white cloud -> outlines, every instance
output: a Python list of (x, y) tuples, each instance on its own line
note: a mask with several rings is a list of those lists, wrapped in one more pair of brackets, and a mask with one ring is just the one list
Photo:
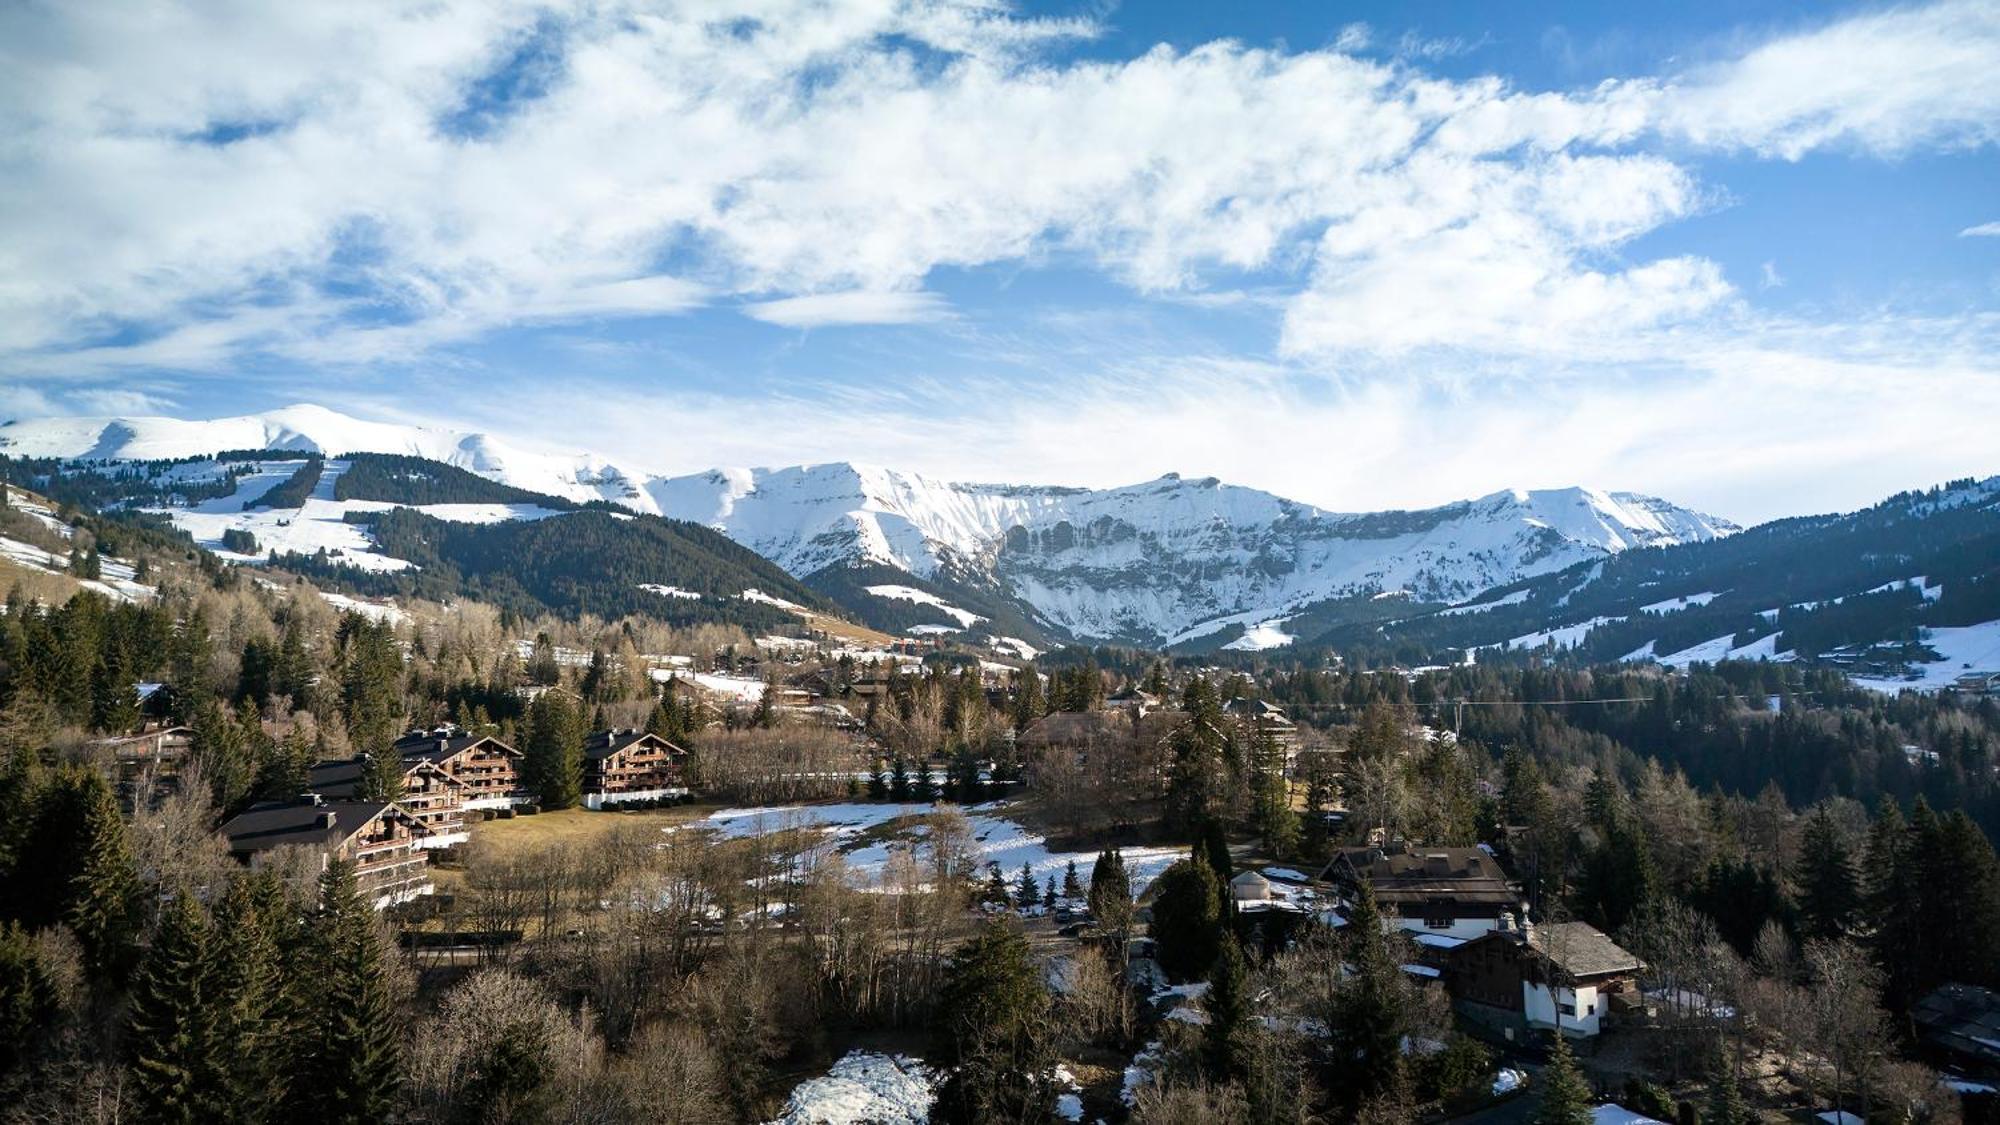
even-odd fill
[(948, 315), (948, 307), (939, 295), (926, 292), (852, 290), (843, 292), (812, 294), (744, 305), (743, 313), (756, 319), (784, 327), (803, 328), (843, 325), (879, 325), (920, 323), (938, 320)]
[(1960, 237), (2000, 237), (2000, 221), (1995, 221), (1972, 226), (1960, 231)]

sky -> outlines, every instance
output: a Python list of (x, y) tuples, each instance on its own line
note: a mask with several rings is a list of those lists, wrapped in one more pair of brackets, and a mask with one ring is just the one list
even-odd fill
[(2000, 0), (1919, 4), (1031, 3), (763, 0), (734, 4), (459, 2), (27, 2), (0, 6), (0, 416), (151, 414), (215, 418), (310, 401), (366, 417), (489, 431), (551, 450), (589, 450), (660, 472), (854, 459), (963, 480), (1116, 485), (1174, 472), (1217, 476), (1337, 510), (1424, 506), (1512, 487), (1588, 485), (1647, 492), (1743, 521), (1861, 506), (1895, 491), (2000, 469)]

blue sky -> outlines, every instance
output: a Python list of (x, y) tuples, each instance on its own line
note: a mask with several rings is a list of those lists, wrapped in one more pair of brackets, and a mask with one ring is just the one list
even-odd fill
[(2000, 467), (2000, 4), (1031, 4), (762, 0), (695, 17), (659, 5), (483, 1), (432, 5), (9, 5), (0, 19), (0, 413), (221, 416), (308, 400), (370, 417), (493, 431), (552, 449), (586, 448), (659, 471), (853, 458), (954, 477), (1115, 485), (1173, 470), (1234, 480), (1340, 510), (1430, 504), (1507, 487), (1585, 483), (1657, 493), (1743, 520), (1854, 506), (1903, 488)]

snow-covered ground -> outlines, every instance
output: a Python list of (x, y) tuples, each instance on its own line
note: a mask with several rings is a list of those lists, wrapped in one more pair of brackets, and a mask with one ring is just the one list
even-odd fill
[[(835, 840), (850, 840), (896, 819), (923, 815), (928, 805), (854, 802), (721, 809), (690, 827), (708, 827), (729, 837), (740, 838), (795, 828), (816, 827)], [(1025, 863), (1039, 882), (1054, 876), (1059, 884), (1071, 862), (1077, 865), (1079, 878), (1087, 884), (1097, 851), (1051, 851), (1043, 838), (1004, 816), (1004, 802), (964, 808), (982, 876), (988, 863), (998, 863), (1011, 882)], [(1121, 849), (1134, 895), (1139, 894), (1174, 861), (1188, 855), (1183, 847), (1138, 847)], [(908, 840), (875, 842), (845, 851), (844, 860), (855, 875), (874, 882), (885, 870), (893, 848), (908, 846), (923, 836), (921, 829), (907, 833)]]
[(985, 618), (950, 604), (930, 593), (905, 585), (884, 584), (865, 587), (866, 592), (879, 598), (906, 601), (935, 608), (958, 621), (961, 627), (969, 627)]
[(1534, 650), (1550, 644), (1558, 648), (1573, 648), (1581, 643), (1590, 631), (1603, 625), (1615, 623), (1625, 620), (1622, 616), (1611, 617), (1599, 616), (1584, 622), (1535, 632), (1516, 637), (1497, 645), (1480, 646), (1486, 648)]
[[(130, 562), (107, 555), (100, 555), (100, 579), (78, 579), (79, 585), (119, 601), (134, 602), (148, 600), (157, 594), (156, 588), (136, 582), (136, 571)], [(69, 574), (70, 560), (68, 553), (50, 552), (38, 546), (0, 535), (0, 556), (21, 566), (54, 574)], [(46, 507), (16, 496), (13, 501), (14, 509), (34, 518), (65, 540), (72, 538), (73, 530)]]
[[(191, 508), (167, 508), (155, 510), (219, 556), (237, 562), (260, 562), (277, 553), (313, 554), (323, 549), (346, 564), (369, 570), (386, 571), (405, 569), (410, 563), (380, 553), (362, 525), (347, 522), (346, 515), (405, 507), (447, 522), (483, 524), (549, 518), (567, 513), (531, 504), (467, 503), (400, 505), (380, 501), (334, 500), (334, 484), (350, 465), (345, 461), (327, 461), (311, 494), (299, 508), (244, 508), (290, 478), (305, 461), (265, 461), (239, 479), (231, 495), (206, 500)], [(256, 538), (257, 554), (251, 555), (225, 550), (222, 545), (225, 531), (247, 531)]]
[(651, 669), (650, 676), (655, 682), (662, 682), (672, 679), (688, 682), (714, 693), (740, 702), (755, 703), (761, 700), (768, 685), (761, 679), (717, 673), (702, 673), (672, 667)]
[(2000, 672), (2000, 620), (1963, 627), (1947, 627), (1924, 630), (1923, 642), (1940, 654), (1941, 660), (1916, 667), (1914, 678), (1853, 677), (1855, 683), (1868, 688), (1891, 693), (1903, 690), (1936, 691), (1949, 686), (1958, 676), (1975, 671)]
[(1719, 595), (1715, 592), (1703, 592), (1651, 603), (1641, 607), (1641, 612), (1663, 614), (1675, 612), (1692, 607), (1706, 606)]
[(772, 1125), (922, 1125), (929, 1120), (930, 1108), (935, 1099), (936, 1074), (921, 1061), (907, 1056), (894, 1056), (856, 1049), (836, 1061), (825, 1076), (810, 1079), (795, 1087), (783, 1113)]
[(367, 600), (331, 592), (321, 592), (321, 598), (334, 608), (343, 612), (354, 612), (378, 622), (400, 623), (408, 619), (408, 613), (387, 600)]
[(1740, 646), (1734, 644), (1734, 633), (1715, 638), (1664, 656), (1654, 655), (1652, 642), (1638, 653), (1627, 655), (1626, 660), (1651, 658), (1664, 667), (1679, 669), (1694, 663), (1714, 663), (1724, 660), (1752, 661), (1757, 660), (1787, 661), (1793, 657), (1790, 652), (1780, 653), (1775, 650), (1779, 634), (1772, 633)]
[(688, 600), (700, 600), (701, 594), (693, 591), (689, 591), (670, 585), (643, 583), (638, 585), (639, 589), (667, 597)]
[(1290, 617), (1276, 617), (1247, 626), (1243, 635), (1221, 647), (1225, 649), (1239, 651), (1262, 651), (1281, 647), (1291, 644), (1297, 639), (1294, 635), (1284, 632), (1281, 627), (1289, 621)]
[(803, 612), (804, 608), (798, 604), (763, 592), (757, 588), (753, 587), (743, 591), (739, 596), (744, 601), (768, 605), (793, 612)]

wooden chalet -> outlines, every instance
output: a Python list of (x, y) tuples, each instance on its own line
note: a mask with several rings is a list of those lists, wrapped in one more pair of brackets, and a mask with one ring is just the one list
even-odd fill
[[(417, 846), (428, 848), (447, 847), (466, 842), (469, 837), (463, 814), (466, 785), (426, 758), (403, 759), (402, 794), (395, 803), (427, 829)], [(306, 792), (327, 801), (351, 801), (357, 799), (367, 764), (365, 756), (348, 759), (322, 762), (309, 767)]]
[(685, 770), (687, 751), (663, 738), (639, 729), (615, 729), (590, 733), (584, 741), (584, 806), (594, 809), (621, 802), (659, 799), (686, 794)]
[(159, 764), (176, 764), (185, 759), (191, 750), (193, 734), (192, 728), (184, 726), (166, 726), (129, 735), (98, 740), (91, 745), (106, 751), (121, 775), (135, 773), (148, 766)]
[(1352, 847), (1338, 851), (1322, 876), (1349, 906), (1358, 899), (1363, 882), (1371, 887), (1386, 926), (1411, 931), (1420, 945), (1445, 949), (1497, 929), (1503, 916), (1519, 906), (1520, 897), (1493, 856), (1478, 848), (1410, 848), (1399, 841), (1384, 845)]
[(472, 735), (447, 726), (430, 731), (411, 732), (395, 744), (406, 765), (425, 760), (464, 785), (460, 806), (465, 810), (504, 808), (529, 801), (520, 777), (521, 752), (491, 736)]
[(358, 886), (379, 910), (432, 892), (428, 868), (429, 853), (421, 844), (428, 831), (416, 818), (393, 803), (368, 801), (325, 801), (310, 795), (292, 801), (261, 803), (230, 819), (220, 828), (234, 856), (253, 867), (270, 861), (284, 849), (301, 848), (315, 854), (322, 868), (335, 861), (353, 862)]
[(1509, 912), (1495, 930), (1457, 946), (1446, 954), (1446, 983), (1456, 1011), (1471, 1022), (1512, 1042), (1534, 1033), (1557, 1031), (1574, 1039), (1599, 1035), (1614, 1004), (1622, 1008), (1639, 1006), (1637, 976), (1644, 964), (1593, 926), (1579, 922), (1534, 925)]

